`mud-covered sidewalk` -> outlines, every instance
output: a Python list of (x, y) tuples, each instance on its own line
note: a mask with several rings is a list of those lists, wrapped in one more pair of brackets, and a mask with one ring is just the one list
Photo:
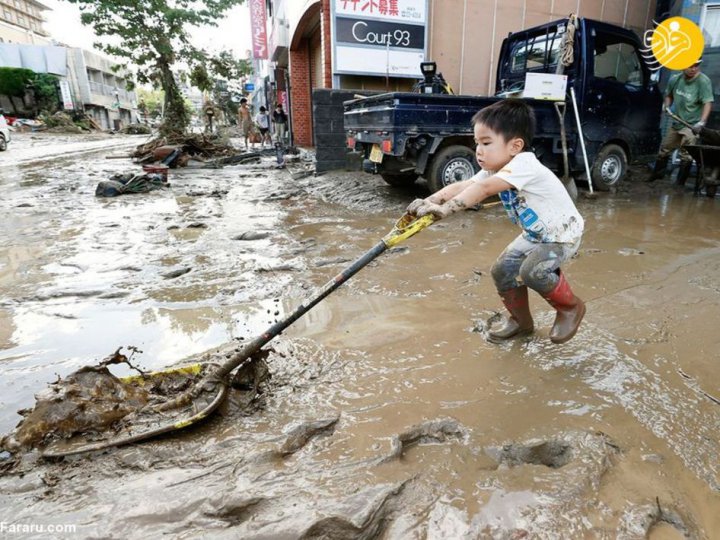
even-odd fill
[[(588, 227), (580, 254), (567, 268), (578, 294), (588, 302), (588, 313), (577, 337), (561, 347), (550, 344), (551, 308), (535, 295), (530, 301), (539, 329), (534, 336), (499, 346), (486, 342), (483, 332), (501, 310), (488, 270), (503, 247), (517, 234), (499, 208), (457, 215), (426, 230), (381, 257), (275, 340), (268, 360), (271, 376), (260, 398), (244, 409), (233, 395), (221, 412), (196, 429), (139, 445), (48, 463), (29, 457), (17, 467), (0, 460), (0, 538), (47, 537), (48, 527), (66, 527), (56, 538), (152, 538), (167, 535), (180, 538), (716, 538), (720, 527), (720, 388), (717, 322), (720, 318), (720, 209), (717, 202), (665, 184), (646, 185), (631, 180), (621, 192), (577, 203)], [(105, 160), (106, 152), (24, 161), (3, 154), (0, 179), (0, 432), (8, 432), (18, 420), (16, 410), (33, 405), (33, 394), (55, 379), (131, 344), (144, 351), (138, 362), (146, 368), (161, 368), (189, 358), (218, 359), (261, 332), (378, 241), (421, 191), (396, 191), (368, 174), (340, 173), (294, 179), (271, 160), (216, 170), (172, 170), (171, 189), (107, 200), (94, 198), (96, 182), (133, 167), (125, 160)]]

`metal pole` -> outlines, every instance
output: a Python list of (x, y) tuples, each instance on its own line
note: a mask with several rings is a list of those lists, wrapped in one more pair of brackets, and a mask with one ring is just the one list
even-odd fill
[(594, 195), (594, 192), (590, 170), (584, 141), (584, 137), (581, 124), (574, 87), (571, 86), (571, 95), (577, 126), (585, 167), (590, 193)]

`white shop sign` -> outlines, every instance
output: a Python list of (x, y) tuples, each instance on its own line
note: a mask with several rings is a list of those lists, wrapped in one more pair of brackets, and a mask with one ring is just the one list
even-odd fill
[(63, 79), (59, 81), (59, 83), (63, 105), (64, 110), (74, 110), (74, 106), (71, 95), (70, 87), (68, 81)]
[(331, 0), (332, 11), (331, 16), (332, 26), (333, 74), (345, 74), (405, 77), (417, 78), (421, 76), (420, 63), (427, 58), (428, 28), (428, 0)]

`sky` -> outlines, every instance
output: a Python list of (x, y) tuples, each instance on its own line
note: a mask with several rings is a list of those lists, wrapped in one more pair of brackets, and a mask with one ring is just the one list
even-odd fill
[[(218, 52), (224, 49), (233, 51), (237, 56), (244, 58), (251, 47), (249, 8), (245, 5), (234, 8), (228, 12), (225, 19), (220, 21), (218, 28), (210, 27), (193, 29), (191, 33), (194, 45), (205, 48), (211, 52)], [(53, 10), (45, 13), (47, 20), (44, 26), (54, 39), (69, 46), (93, 49), (92, 45), (97, 39), (91, 30), (80, 23), (80, 12), (78, 7), (62, 0), (42, 0), (44, 4)]]

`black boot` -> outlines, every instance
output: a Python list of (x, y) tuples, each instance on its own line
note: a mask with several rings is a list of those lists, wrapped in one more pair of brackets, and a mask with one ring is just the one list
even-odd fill
[(668, 160), (669, 162), (669, 157), (657, 157), (654, 168), (651, 174), (647, 179), (648, 182), (652, 182), (659, 179), (661, 179), (665, 176)]
[(678, 171), (676, 181), (676, 186), (684, 186), (688, 178), (689, 178), (692, 166), (692, 162), (681, 161)]

